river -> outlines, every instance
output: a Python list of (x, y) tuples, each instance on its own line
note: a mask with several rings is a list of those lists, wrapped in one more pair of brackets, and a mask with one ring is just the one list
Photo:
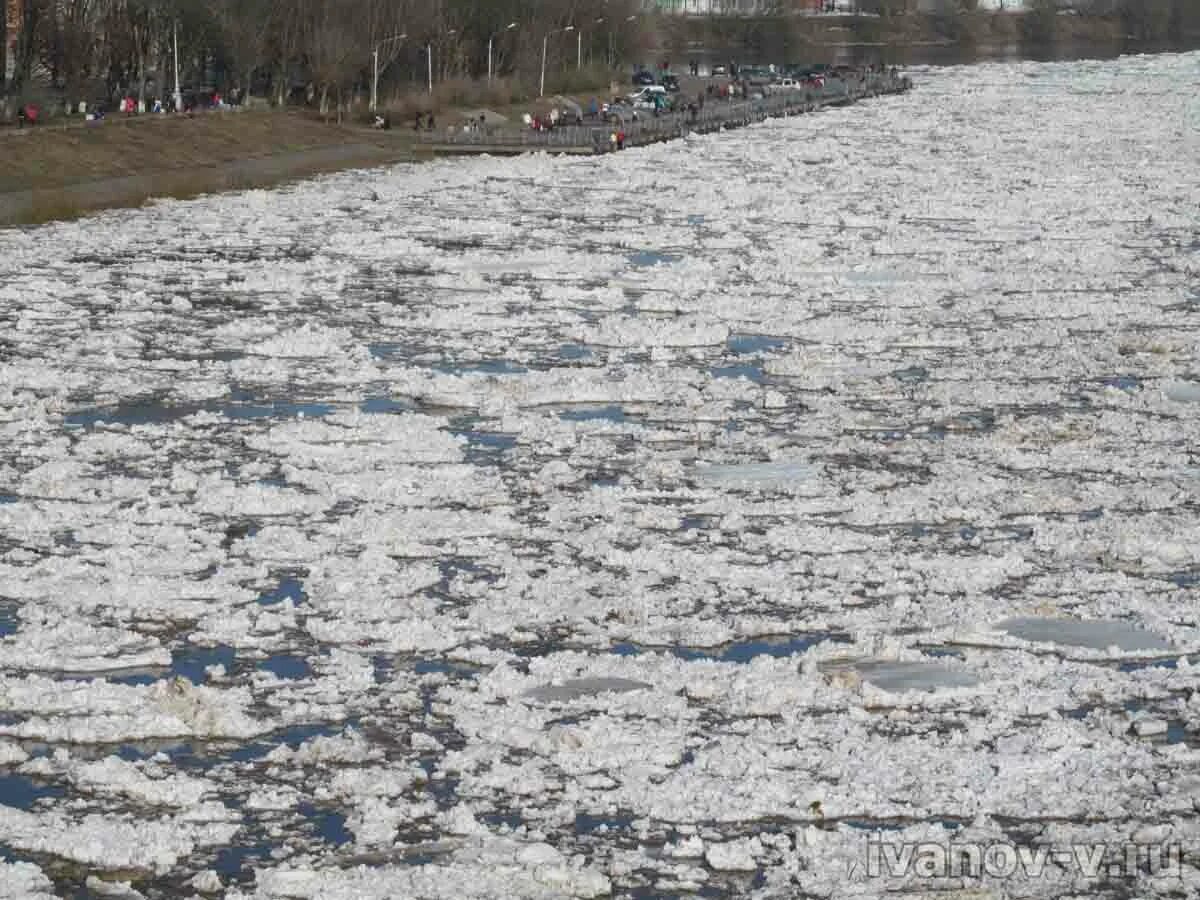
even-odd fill
[[(1194, 849), (1200, 642), (1194, 599), (1200, 578), (1200, 170), (1197, 166), (1199, 53), (1098, 60), (915, 67), (911, 94), (600, 157), (453, 160), (333, 175), (282, 188), (158, 204), (0, 234), (0, 890), (12, 896), (441, 897), (846, 897), (970, 888), (970, 896), (1109, 897), (1195, 892)], [(983, 860), (964, 880), (939, 879), (937, 852)]]

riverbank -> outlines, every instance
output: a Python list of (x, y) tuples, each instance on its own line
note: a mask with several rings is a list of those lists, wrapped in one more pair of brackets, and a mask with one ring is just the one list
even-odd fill
[[(17, 131), (0, 129), (0, 154), (6, 161), (0, 172), (0, 228), (73, 218), (105, 209), (138, 206), (154, 198), (186, 198), (219, 191), (271, 187), (286, 181), (338, 170), (384, 165), (411, 159), (419, 152), (411, 127), (400, 127), (384, 132), (352, 124), (336, 125), (302, 114), (260, 110), (201, 114), (193, 118), (145, 116), (127, 120), (112, 118), (98, 125), (57, 125)], [(855, 44), (843, 33), (843, 43), (831, 51), (839, 62), (888, 60), (908, 64), (965, 63), (991, 57), (983, 45), (970, 48), (960, 44), (894, 45)], [(1109, 55), (1107, 44), (1070, 45), (1072, 55)], [(500, 108), (514, 121), (522, 109), (536, 109), (550, 100)], [(1003, 45), (995, 58), (1023, 56), (1019, 44)], [(693, 58), (729, 59), (725, 51), (692, 51)], [(455, 113), (439, 112), (438, 122), (454, 121)], [(1055, 57), (1051, 51), (1028, 55)], [(821, 28), (839, 28), (822, 22)]]
[(191, 118), (146, 116), (127, 120), (113, 119), (90, 125), (53, 126), (0, 133), (0, 153), (6, 160), (0, 175), (0, 226), (30, 224), (73, 217), (108, 208), (136, 206), (156, 197), (185, 198), (222, 190), (272, 186), (287, 180), (353, 167), (386, 164), (412, 158), (412, 135), (402, 130), (380, 132), (361, 127), (329, 124), (296, 114), (264, 112), (209, 113)]

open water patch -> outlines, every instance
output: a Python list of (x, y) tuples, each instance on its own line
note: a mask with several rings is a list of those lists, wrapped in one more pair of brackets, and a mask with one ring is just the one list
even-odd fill
[(921, 383), (928, 380), (929, 376), (929, 370), (922, 366), (911, 366), (906, 368), (897, 370), (891, 373), (893, 378), (903, 383), (912, 384)]
[(634, 656), (649, 652), (667, 652), (679, 659), (687, 661), (708, 661), (746, 664), (759, 657), (784, 658), (803, 653), (815, 646), (828, 641), (838, 643), (851, 643), (848, 635), (831, 632), (818, 632), (786, 636), (757, 638), (733, 642), (711, 648), (672, 646), (642, 645), (626, 642), (613, 645), (610, 652), (623, 656)]
[(293, 418), (300, 417), (319, 418), (330, 415), (334, 410), (334, 405), (318, 402), (281, 401), (250, 402), (229, 404), (221, 408), (221, 413), (226, 417), (233, 420), (252, 420), (276, 418)]
[(747, 333), (736, 333), (730, 335), (725, 342), (729, 351), (736, 355), (758, 355), (786, 348), (792, 343), (789, 339), (770, 335)]
[(212, 647), (203, 647), (192, 645), (185, 646), (172, 651), (172, 661), (169, 671), (169, 676), (185, 678), (195, 684), (203, 684), (207, 679), (206, 668), (222, 665), (227, 674), (233, 670), (236, 659), (236, 650), (230, 645), (219, 645)]
[(450, 433), (465, 439), (467, 443), (463, 456), (466, 462), (476, 465), (488, 466), (500, 464), (504, 458), (505, 453), (517, 446), (518, 440), (516, 435), (479, 429), (470, 424), (450, 429)]
[(1115, 388), (1128, 393), (1133, 393), (1141, 389), (1142, 385), (1141, 380), (1133, 376), (1125, 375), (1118, 375), (1103, 379), (1102, 383), (1107, 386)]
[(363, 400), (359, 405), (360, 411), (366, 414), (377, 414), (381, 415), (394, 414), (404, 414), (412, 411), (416, 408), (412, 403), (385, 397), (370, 397)]
[(662, 265), (669, 265), (679, 262), (683, 258), (681, 254), (656, 250), (641, 250), (626, 255), (626, 260), (631, 267), (638, 268), (650, 268)]
[(297, 655), (282, 654), (271, 656), (255, 665), (257, 671), (269, 673), (282, 680), (301, 680), (311, 677), (313, 673), (310, 665), (304, 657)]
[(25, 776), (16, 774), (0, 774), (0, 805), (6, 806), (29, 812), (40, 800), (56, 799), (65, 796), (66, 792), (61, 786), (41, 784)]
[(372, 342), (367, 344), (368, 351), (372, 358), (379, 360), (392, 362), (403, 361), (411, 357), (416, 351), (412, 345), (398, 342)]
[(616, 831), (630, 831), (635, 823), (635, 816), (628, 813), (595, 814), (584, 812), (576, 813), (574, 824), (574, 831), (576, 835), (587, 835), (604, 834)]
[(763, 384), (766, 379), (764, 368), (760, 365), (750, 364), (733, 364), (710, 368), (710, 374), (716, 378), (745, 378), (757, 384)]
[(286, 600), (291, 600), (293, 604), (298, 606), (304, 603), (307, 599), (302, 575), (285, 575), (280, 577), (276, 586), (261, 593), (256, 601), (259, 605), (268, 606), (279, 604)]
[(1190, 570), (1173, 573), (1168, 575), (1166, 580), (1177, 587), (1187, 589), (1192, 589), (1200, 587), (1200, 570)]
[(619, 424), (627, 422), (626, 412), (621, 405), (583, 405), (573, 408), (560, 411), (559, 416), (562, 420), (574, 422), (605, 421)]
[(0, 603), (0, 638), (6, 637), (15, 633), (19, 630), (20, 624), (19, 605), (14, 603)]
[[(306, 742), (318, 737), (333, 737), (342, 735), (347, 728), (356, 724), (356, 719), (332, 723), (316, 723), (290, 726), (248, 742), (243, 743), (216, 755), (216, 760), (244, 763), (254, 762), (261, 759), (276, 749), (284, 746), (293, 751)], [(205, 748), (185, 745), (178, 750), (182, 754), (191, 754), (212, 761), (213, 755), (205, 753)]]
[(434, 370), (447, 374), (458, 375), (469, 374), (510, 375), (528, 374), (528, 368), (520, 364), (504, 359), (486, 359), (480, 360), (457, 362), (444, 362), (433, 366)]
[(146, 399), (126, 402), (107, 407), (91, 407), (67, 414), (63, 419), (65, 427), (94, 428), (101, 425), (148, 426), (171, 424), (203, 410), (205, 406), (197, 404), (171, 404), (161, 399)]
[(232, 845), (218, 850), (211, 867), (227, 881), (244, 882), (253, 877), (253, 864), (258, 863), (265, 863), (270, 860), (273, 848), (268, 842)]
[(118, 404), (110, 407), (94, 407), (76, 411), (65, 416), (64, 423), (67, 427), (90, 429), (104, 425), (118, 425), (127, 427), (168, 425), (201, 412), (213, 412), (235, 421), (281, 418), (310, 417), (319, 418), (331, 414), (336, 407), (328, 403), (281, 400), (253, 400), (239, 392), (231, 401), (221, 402), (174, 404), (161, 400), (145, 400)]
[(314, 828), (317, 837), (326, 843), (336, 847), (340, 847), (353, 841), (353, 836), (346, 826), (346, 817), (338, 811), (308, 803), (300, 803), (297, 808), (299, 815)]
[(568, 343), (559, 346), (555, 354), (561, 359), (573, 361), (590, 358), (594, 355), (592, 350), (584, 344)]

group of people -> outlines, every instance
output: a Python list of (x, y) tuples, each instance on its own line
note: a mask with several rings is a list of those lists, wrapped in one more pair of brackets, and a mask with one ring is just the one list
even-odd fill
[(432, 111), (427, 114), (418, 110), (414, 115), (414, 121), (413, 128), (414, 132), (418, 132), (422, 130), (433, 131), (435, 127), (435, 120)]
[[(570, 124), (582, 125), (584, 121), (582, 108), (576, 108), (571, 115), (561, 112), (556, 108), (552, 108), (548, 114), (544, 115), (536, 113), (527, 113), (523, 115), (522, 120), (527, 127), (534, 131), (547, 131)], [(595, 105), (595, 100), (593, 100), (593, 108)]]

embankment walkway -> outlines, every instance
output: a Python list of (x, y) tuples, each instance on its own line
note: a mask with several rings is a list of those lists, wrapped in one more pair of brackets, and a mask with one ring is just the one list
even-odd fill
[(822, 86), (771, 94), (755, 99), (707, 99), (703, 108), (657, 115), (649, 111), (638, 111), (638, 118), (633, 120), (628, 106), (613, 116), (610, 121), (558, 127), (544, 131), (521, 128), (464, 129), (452, 126), (444, 130), (420, 133), (416, 149), (433, 154), (480, 154), (509, 155), (533, 152), (592, 155), (615, 151), (614, 134), (619, 129), (625, 132), (625, 148), (679, 138), (688, 133), (707, 133), (741, 127), (773, 118), (807, 114), (827, 107), (848, 105), (871, 97), (907, 92), (913, 85), (909, 78), (887, 73), (865, 73), (861, 76), (842, 79), (831, 78)]

